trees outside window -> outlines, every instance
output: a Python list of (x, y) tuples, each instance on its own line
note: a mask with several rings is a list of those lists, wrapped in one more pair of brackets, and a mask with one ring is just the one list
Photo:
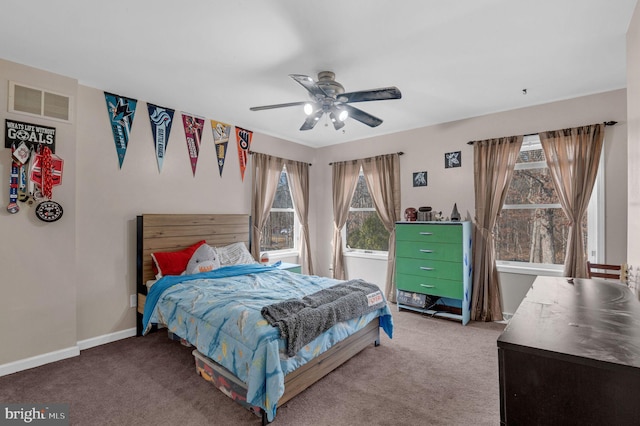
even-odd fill
[(376, 211), (365, 180), (362, 170), (361, 170), (353, 197), (351, 201), (350, 208), (345, 228), (347, 249), (351, 249), (367, 251), (388, 251), (389, 232), (385, 228)]
[(260, 251), (296, 250), (297, 232), (297, 218), (291, 195), (286, 167), (284, 167), (279, 180), (275, 196), (270, 213), (263, 230), (260, 245)]
[[(535, 264), (553, 264), (560, 265), (564, 263), (568, 235), (569, 223), (560, 205), (538, 136), (526, 137), (523, 142), (503, 208), (494, 228), (497, 260), (502, 261), (511, 261)], [(581, 223), (587, 245), (588, 218), (586, 214)]]

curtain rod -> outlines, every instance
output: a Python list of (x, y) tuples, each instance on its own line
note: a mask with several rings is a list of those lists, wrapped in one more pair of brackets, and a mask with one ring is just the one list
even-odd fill
[[(605, 127), (606, 126), (612, 126), (617, 124), (617, 122), (615, 121), (608, 121), (604, 122)], [(538, 135), (539, 133), (540, 132), (536, 133), (525, 134), (524, 137)], [(473, 145), (476, 141), (470, 141), (466, 143), (469, 145)]]
[[(404, 154), (403, 152), (398, 152), (396, 153), (400, 156)], [(329, 163), (330, 166), (334, 164), (332, 161), (331, 163)], [(348, 161), (350, 160), (345, 160)]]
[[(283, 159), (286, 161), (296, 161), (301, 163), (305, 163), (304, 162), (299, 161), (295, 160)], [(255, 151), (248, 151), (250, 155), (253, 155)], [(307, 164), (310, 166), (312, 166), (312, 163), (306, 163)]]

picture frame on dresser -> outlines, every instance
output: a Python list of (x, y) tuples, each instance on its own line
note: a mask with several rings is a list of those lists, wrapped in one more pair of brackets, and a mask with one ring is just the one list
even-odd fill
[(472, 282), (471, 249), (471, 221), (417, 222), (396, 222), (396, 270), (397, 302), (398, 310), (403, 309), (411, 310), (443, 318), (460, 321), (462, 325), (466, 325), (470, 319)]

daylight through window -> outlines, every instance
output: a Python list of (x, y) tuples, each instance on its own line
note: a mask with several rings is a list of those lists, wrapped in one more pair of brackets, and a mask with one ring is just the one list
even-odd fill
[(352, 198), (345, 228), (346, 230), (346, 243), (347, 249), (370, 251), (388, 251), (389, 232), (385, 228), (376, 211), (365, 180), (363, 173), (361, 168), (360, 173), (354, 194)]
[[(562, 209), (556, 192), (539, 138), (535, 136), (525, 136), (503, 207), (494, 230), (497, 260), (539, 264), (553, 264), (560, 265), (564, 263), (569, 227), (569, 222)], [(587, 243), (587, 213), (581, 223), (585, 238), (585, 248)]]
[(275, 196), (269, 216), (263, 229), (262, 236), (260, 243), (260, 251), (292, 250), (296, 248), (296, 241), (297, 219), (291, 195), (286, 167), (284, 167), (279, 180)]

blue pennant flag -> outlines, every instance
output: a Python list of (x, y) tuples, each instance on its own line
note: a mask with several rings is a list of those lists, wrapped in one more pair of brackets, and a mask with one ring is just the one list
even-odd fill
[(108, 112), (117, 153), (119, 162), (119, 167), (122, 168), (122, 164), (125, 156), (129, 140), (131, 128), (133, 123), (137, 100), (120, 96), (106, 92), (104, 92)]
[(147, 103), (148, 110), (154, 141), (155, 151), (159, 173), (161, 172), (170, 134), (171, 127), (173, 122), (174, 110)]

